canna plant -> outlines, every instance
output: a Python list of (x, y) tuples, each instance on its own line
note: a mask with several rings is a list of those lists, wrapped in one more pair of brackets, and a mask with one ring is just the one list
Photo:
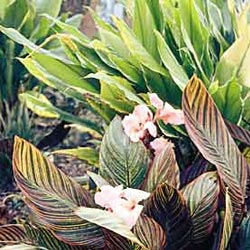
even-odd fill
[[(63, 46), (64, 57), (56, 55), (47, 50), (44, 43), (27, 42), (22, 35), (6, 27), (0, 27), (1, 31), (15, 41), (29, 48), (30, 54), (26, 57), (18, 60), (27, 68), (30, 73), (49, 86), (75, 99), (77, 104), (89, 109), (102, 117), (105, 124), (95, 124), (85, 119), (81, 119), (52, 105), (42, 93), (38, 93), (34, 90), (23, 93), (18, 96), (32, 110), (39, 115), (52, 118), (58, 118), (68, 122), (77, 124), (76, 127), (92, 133), (96, 139), (102, 138), (105, 126), (109, 124), (116, 114), (123, 116), (133, 111), (134, 107), (148, 102), (147, 92), (154, 92), (163, 100), (177, 108), (181, 107), (181, 96), (189, 78), (194, 74), (201, 78), (223, 116), (228, 121), (248, 129), (249, 111), (249, 73), (247, 69), (249, 54), (249, 4), (241, 1), (207, 0), (165, 0), (161, 1), (127, 0), (126, 5), (130, 26), (122, 20), (114, 19), (114, 26), (105, 23), (93, 12), (93, 17), (98, 28), (98, 36), (92, 40), (71, 26), (60, 21), (48, 15), (43, 15), (44, 19), (53, 24), (54, 33), (49, 40), (58, 39)], [(160, 130), (165, 136), (183, 140), (190, 143), (186, 136), (186, 131), (172, 124), (159, 123)], [(75, 154), (80, 155), (77, 149)]]
[[(100, 153), (100, 175), (89, 173), (99, 188), (93, 197), (88, 191), (58, 169), (31, 144), (16, 136), (13, 151), (13, 170), (16, 181), (24, 196), (31, 213), (30, 220), (23, 225), (6, 225), (0, 228), (0, 249), (119, 249), (124, 250), (145, 249), (160, 250), (195, 249), (231, 249), (246, 249), (249, 244), (249, 166), (232, 137), (219, 110), (201, 80), (194, 75), (184, 89), (182, 100), (182, 112), (172, 109), (165, 104), (164, 108), (165, 116), (159, 116), (163, 110), (161, 105), (154, 116), (149, 108), (145, 114), (145, 107), (138, 112), (138, 108), (127, 117), (116, 116), (107, 128), (101, 144)], [(196, 154), (191, 165), (185, 169), (179, 168), (173, 143), (163, 138), (164, 144), (152, 138), (159, 135), (158, 119), (165, 119), (168, 109), (171, 123), (182, 117), (188, 134), (196, 147)], [(144, 125), (150, 123), (150, 126), (144, 126), (137, 130), (140, 136), (136, 137), (127, 127), (126, 120), (131, 117), (141, 119)], [(151, 94), (151, 105), (162, 104), (158, 98)], [(158, 130), (157, 134), (151, 133), (153, 125)]]

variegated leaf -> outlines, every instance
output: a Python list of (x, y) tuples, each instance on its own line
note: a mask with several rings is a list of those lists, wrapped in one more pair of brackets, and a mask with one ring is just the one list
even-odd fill
[(57, 238), (69, 244), (82, 245), (92, 248), (97, 248), (104, 247), (104, 237), (101, 230), (98, 226), (83, 220), (74, 213), (75, 209), (80, 206), (93, 206), (93, 202), (88, 192), (84, 189), (72, 179), (59, 170), (51, 163), (32, 145), (26, 141), (18, 137), (15, 137), (13, 159), (13, 169), (16, 182), (26, 198), (26, 203), (38, 219), (39, 223), (53, 232)]
[(166, 236), (164, 231), (162, 227), (153, 219), (143, 214), (139, 217), (139, 218), (136, 224), (133, 229), (133, 231), (135, 234), (146, 247), (151, 250), (162, 250), (165, 248), (166, 242)]
[(184, 91), (183, 100), (183, 109), (185, 117), (185, 124), (189, 135), (199, 150), (205, 158), (217, 167), (219, 175), (225, 185), (229, 187), (229, 194), (232, 200), (233, 208), (236, 214), (235, 221), (239, 222), (243, 213), (244, 201), (246, 190), (247, 163), (241, 154), (237, 146), (231, 136), (226, 126), (220, 113), (211, 97), (202, 83), (195, 75), (189, 82)]
[(120, 118), (116, 117), (111, 123), (105, 134), (101, 145), (100, 154), (100, 173), (106, 180), (112, 184), (117, 185), (123, 184), (125, 187), (138, 188), (143, 181), (145, 177), (148, 163), (148, 154), (146, 148), (141, 141), (136, 143), (131, 142), (127, 135), (124, 133)]
[(214, 227), (216, 220), (217, 209), (218, 205), (219, 191), (219, 185), (217, 176), (217, 172), (209, 172), (203, 174), (194, 180), (182, 189), (183, 194), (187, 202), (187, 205), (190, 211), (193, 226), (192, 243), (198, 244), (204, 242), (210, 235)]
[(180, 180), (179, 179), (179, 168), (176, 161), (175, 154), (173, 148), (174, 145), (170, 142), (168, 142), (166, 146), (162, 151), (160, 154), (156, 155), (151, 166), (148, 171), (147, 176), (145, 180), (145, 187), (144, 189), (149, 192), (151, 192), (155, 190), (158, 185), (166, 182), (167, 183), (178, 189)]
[(166, 249), (173, 250), (179, 250), (186, 249), (190, 244), (192, 229), (190, 215), (183, 196), (180, 192), (171, 186), (166, 183), (165, 184), (159, 185), (153, 193), (147, 202), (145, 206), (145, 212), (148, 216), (153, 218), (156, 222), (160, 224), (165, 231), (166, 231), (167, 243)]

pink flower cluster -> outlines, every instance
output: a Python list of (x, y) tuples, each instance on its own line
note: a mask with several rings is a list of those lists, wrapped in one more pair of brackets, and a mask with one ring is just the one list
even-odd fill
[(141, 201), (149, 197), (150, 193), (140, 190), (129, 188), (123, 189), (123, 186), (121, 185), (114, 187), (108, 185), (104, 185), (101, 187), (101, 191), (95, 194), (95, 203), (103, 207), (121, 219), (131, 229), (135, 224), (144, 206), (137, 204)]
[[(162, 120), (165, 124), (169, 124), (178, 125), (184, 124), (184, 116), (182, 110), (173, 108), (169, 103), (165, 102), (165, 103), (159, 98), (157, 94), (153, 93), (149, 93), (150, 104), (156, 108), (156, 113), (154, 117), (150, 109), (144, 104), (136, 106), (132, 114), (125, 116), (122, 122), (124, 129), (125, 133), (128, 135), (132, 142), (138, 142), (139, 140), (144, 138), (147, 132), (153, 137), (157, 137), (157, 129), (155, 123), (158, 120)], [(168, 141), (163, 138), (157, 138), (150, 143), (151, 147), (155, 150), (155, 154), (159, 154), (166, 145)]]

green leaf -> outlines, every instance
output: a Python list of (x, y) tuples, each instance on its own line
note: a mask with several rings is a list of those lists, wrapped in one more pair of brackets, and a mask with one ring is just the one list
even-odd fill
[(156, 155), (148, 171), (147, 176), (145, 180), (145, 184), (144, 189), (149, 192), (151, 192), (155, 190), (157, 186), (163, 183), (167, 183), (177, 189), (178, 189), (179, 185), (179, 168), (176, 161), (175, 154), (173, 149), (174, 145), (170, 142), (168, 142), (166, 146), (162, 151), (160, 154)]
[(133, 57), (134, 60), (155, 72), (159, 73), (163, 75), (167, 74), (166, 70), (155, 60), (143, 46), (136, 38), (131, 32), (127, 26), (123, 21), (116, 19), (115, 18), (115, 23), (120, 33), (123, 40), (130, 52)]
[(157, 31), (155, 31), (155, 33), (157, 40), (157, 44), (161, 59), (162, 59), (164, 65), (168, 70), (172, 78), (177, 85), (181, 90), (183, 90), (189, 80), (187, 75), (182, 66), (179, 64), (171, 50), (167, 44), (164, 40), (161, 34)]
[(188, 245), (189, 247), (192, 233), (192, 228), (191, 221), (188, 209), (186, 206), (185, 201), (182, 194), (176, 189), (166, 183), (165, 183), (158, 186), (147, 201), (145, 207), (145, 212), (148, 216), (153, 218), (156, 222), (160, 224), (166, 233), (167, 237), (167, 245), (165, 249), (177, 250), (188, 249)]
[(60, 154), (69, 155), (77, 158), (81, 160), (83, 160), (87, 162), (91, 165), (98, 166), (99, 164), (99, 155), (97, 150), (93, 148), (87, 147), (77, 147), (79, 148), (71, 149), (64, 149), (58, 150), (51, 152), (54, 154)]
[(47, 14), (53, 17), (57, 17), (59, 13), (61, 7), (62, 1), (63, 0), (52, 0), (54, 1), (46, 0), (35, 0), (34, 3), (35, 8), (38, 15), (41, 14)]
[(155, 221), (151, 218), (143, 214), (138, 218), (138, 220), (136, 224), (133, 228), (133, 232), (148, 249), (152, 249), (163, 250), (166, 244), (166, 236), (164, 231), (160, 225)]
[(142, 45), (147, 51), (155, 60), (159, 61), (159, 54), (157, 48), (157, 44), (155, 36), (151, 36), (156, 28), (155, 20), (154, 19), (152, 15), (151, 8), (151, 6), (146, 3), (145, 4), (145, 0), (137, 0), (136, 2), (135, 0), (134, 12), (134, 16), (132, 20), (132, 29), (135, 35)]
[(225, 85), (221, 86), (219, 86), (216, 92), (212, 94), (212, 96), (217, 106), (225, 119), (226, 119), (233, 123), (237, 124), (241, 117), (242, 113), (243, 105), (243, 101), (241, 97), (242, 89), (242, 88), (237, 81), (232, 80), (232, 81)]
[(39, 224), (52, 231), (56, 238), (69, 244), (78, 245), (83, 245), (91, 248), (104, 246), (104, 240), (102, 232), (98, 226), (83, 220), (79, 217), (75, 215), (74, 210), (80, 206), (94, 206), (94, 203), (89, 193), (73, 180), (67, 176), (46, 159), (35, 147), (21, 138), (15, 137), (13, 157), (13, 170), (16, 181), (23, 194), (26, 198), (26, 203), (38, 219)]
[(250, 87), (250, 74), (248, 68), (249, 63), (250, 65), (250, 41), (249, 36), (247, 31), (246, 34), (238, 39), (225, 51), (220, 60), (217, 66), (215, 78), (218, 80), (220, 85), (226, 84), (235, 78), (238, 83), (247, 87)]
[(45, 117), (54, 118), (59, 118), (70, 123), (81, 125), (81, 126), (87, 128), (85, 129), (95, 134), (99, 134), (100, 136), (102, 130), (97, 124), (87, 119), (82, 118), (71, 114), (53, 106), (49, 101), (43, 94), (33, 91), (28, 91), (19, 95), (20, 100), (25, 103), (25, 105), (35, 113), (38, 115)]
[(118, 185), (123, 184), (125, 187), (138, 188), (143, 181), (145, 176), (148, 163), (148, 153), (145, 147), (142, 142), (132, 143), (126, 134), (124, 133), (120, 118), (116, 117), (111, 123), (108, 128), (103, 138), (100, 151), (100, 174), (106, 179), (114, 185)]
[(204, 242), (211, 234), (213, 229), (216, 222), (217, 211), (219, 194), (219, 184), (216, 172), (209, 172), (203, 174), (194, 180), (182, 189), (183, 194), (187, 202), (187, 205), (189, 209), (192, 221), (193, 226), (192, 241), (193, 243), (198, 244)]
[(144, 248), (147, 249), (139, 240), (130, 230), (129, 228), (121, 219), (110, 212), (106, 211), (100, 209), (83, 207), (80, 207), (75, 210), (75, 214), (81, 218), (94, 224), (96, 224), (100, 226), (118, 234), (132, 241), (133, 242), (138, 244)]
[(229, 194), (232, 201), (234, 211), (236, 215), (235, 220), (237, 225), (243, 215), (244, 199), (246, 192), (246, 172), (248, 167), (246, 162), (230, 134), (225, 124), (221, 115), (208, 92), (200, 80), (194, 76), (188, 84), (184, 92), (183, 99), (183, 110), (185, 118), (185, 126), (190, 137), (204, 157), (205, 158), (217, 167), (219, 176), (229, 188)]

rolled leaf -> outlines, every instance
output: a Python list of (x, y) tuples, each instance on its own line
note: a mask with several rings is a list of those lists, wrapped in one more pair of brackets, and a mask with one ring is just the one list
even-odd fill
[(218, 168), (219, 176), (229, 188), (229, 193), (231, 200), (232, 198), (233, 209), (236, 214), (235, 222), (239, 222), (241, 217), (242, 218), (246, 189), (247, 162), (241, 154), (237, 146), (231, 136), (225, 124), (221, 115), (208, 92), (200, 80), (194, 76), (189, 82), (184, 92), (183, 99), (183, 110), (185, 118), (185, 125), (190, 137), (204, 157)]
[(143, 181), (145, 176), (148, 163), (148, 155), (147, 150), (141, 141), (136, 143), (131, 142), (127, 135), (124, 133), (120, 118), (116, 117), (111, 123), (104, 136), (103, 139), (100, 150), (100, 174), (112, 184), (117, 185), (123, 184), (125, 187), (138, 188)]

